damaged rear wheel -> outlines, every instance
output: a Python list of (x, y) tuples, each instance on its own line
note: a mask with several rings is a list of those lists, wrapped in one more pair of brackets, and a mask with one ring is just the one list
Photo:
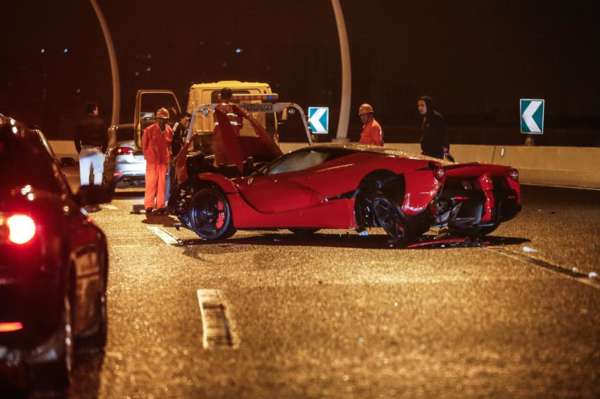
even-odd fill
[(380, 227), (382, 227), (385, 231), (395, 243), (401, 246), (405, 246), (409, 243), (414, 240), (414, 236), (411, 232), (409, 224), (407, 219), (396, 204), (381, 193), (377, 193), (370, 199), (375, 217)]

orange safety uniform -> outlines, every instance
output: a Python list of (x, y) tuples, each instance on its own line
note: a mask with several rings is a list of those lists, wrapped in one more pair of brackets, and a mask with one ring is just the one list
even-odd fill
[(142, 146), (146, 163), (145, 190), (144, 206), (146, 209), (155, 207), (158, 209), (165, 207), (166, 177), (168, 170), (170, 158), (170, 146), (173, 139), (173, 133), (171, 127), (167, 125), (162, 132), (158, 123), (154, 123), (143, 130)]
[(242, 123), (245, 112), (235, 105), (225, 102), (217, 105), (215, 109), (215, 117), (216, 121), (213, 133), (213, 150), (216, 166), (231, 164), (236, 164), (240, 168), (243, 161), (243, 151), (239, 140)]
[(374, 119), (373, 119), (362, 126), (362, 130), (360, 135), (360, 139), (359, 143), (362, 144), (372, 145), (383, 146), (383, 132), (381, 127), (379, 123)]

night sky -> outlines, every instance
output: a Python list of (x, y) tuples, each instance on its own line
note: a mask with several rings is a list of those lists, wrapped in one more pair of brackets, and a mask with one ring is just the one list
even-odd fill
[[(361, 102), (370, 102), (376, 109), (378, 118), (390, 132), (398, 126), (417, 126), (415, 103), (418, 95), (430, 94), (451, 125), (488, 128), (516, 128), (518, 137), (518, 101), (520, 97), (546, 98), (547, 126), (550, 130), (589, 130), (600, 136), (600, 97), (598, 43), (600, 28), (592, 1), (551, 2), (547, 1), (368, 1), (342, 0), (350, 39), (353, 74), (352, 114)], [(281, 1), (170, 1), (100, 0), (112, 32), (119, 59), (122, 87), (121, 122), (131, 122), (135, 91), (140, 88), (173, 88), (185, 104), (190, 83), (231, 79), (269, 82), (282, 99), (305, 105), (328, 105), (338, 113), (340, 85), (340, 59), (334, 17), (329, 0)], [(100, 101), (109, 119), (111, 100), (110, 68), (102, 35), (89, 1), (42, 1), (22, 0), (3, 3), (2, 34), (0, 111), (41, 126), (49, 137), (70, 137), (74, 121), (80, 116), (85, 101)], [(357, 135), (358, 119), (351, 118), (351, 136)]]

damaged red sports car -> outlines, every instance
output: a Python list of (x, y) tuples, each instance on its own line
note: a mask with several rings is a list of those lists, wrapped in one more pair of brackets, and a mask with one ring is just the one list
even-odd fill
[[(357, 145), (312, 145), (278, 157), (265, 163), (244, 175), (250, 162), (240, 162), (239, 173), (225, 173), (236, 170), (235, 166), (192, 175), (184, 185), (187, 189), (186, 199), (175, 213), (185, 227), (207, 240), (223, 239), (231, 236), (239, 229), (289, 229), (296, 233), (310, 234), (320, 229), (356, 229), (360, 231), (372, 227), (381, 227), (397, 244), (404, 245), (414, 241), (432, 227), (448, 228), (451, 235), (477, 237), (489, 234), (502, 223), (513, 218), (521, 210), (520, 189), (517, 170), (504, 166), (473, 163), (465, 164), (452, 164), (422, 156), (412, 156), (404, 153)], [(267, 135), (259, 131), (253, 147), (259, 148)], [(236, 138), (235, 130), (223, 119), (223, 128)], [(235, 151), (245, 158), (244, 144)], [(272, 148), (274, 143), (264, 143)]]

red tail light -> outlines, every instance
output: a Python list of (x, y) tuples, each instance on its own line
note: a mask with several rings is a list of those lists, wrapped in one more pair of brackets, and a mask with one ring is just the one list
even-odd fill
[(33, 239), (36, 233), (36, 224), (30, 216), (20, 214), (16, 214), (7, 218), (3, 223), (8, 230), (8, 241), (14, 244), (21, 245), (25, 244)]
[(126, 155), (131, 154), (133, 153), (133, 149), (130, 147), (118, 147), (117, 150), (117, 155)]
[(0, 333), (9, 332), (13, 332), (18, 331), (23, 329), (23, 324), (20, 322), (0, 322)]

